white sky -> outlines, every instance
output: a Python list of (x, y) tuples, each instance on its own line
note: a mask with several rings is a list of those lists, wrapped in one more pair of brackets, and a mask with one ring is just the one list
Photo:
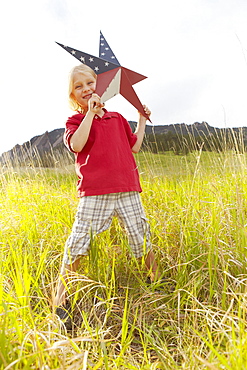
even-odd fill
[[(67, 98), (67, 82), (69, 70), (79, 62), (57, 45), (55, 41), (94, 55), (98, 56), (100, 29), (122, 66), (148, 76), (149, 78), (133, 86), (142, 102), (148, 105), (152, 111), (152, 124), (192, 123), (206, 121), (212, 126), (219, 127), (247, 126), (247, 0), (125, 0), (121, 3), (115, 0), (6, 0), (0, 7), (1, 59), (0, 80), (1, 122), (0, 153), (11, 149), (16, 143), (21, 144), (35, 136), (54, 129), (63, 127), (67, 117), (74, 113), (68, 109)], [(129, 120), (138, 120), (136, 111), (122, 96), (117, 96), (106, 103), (106, 109), (119, 111)]]

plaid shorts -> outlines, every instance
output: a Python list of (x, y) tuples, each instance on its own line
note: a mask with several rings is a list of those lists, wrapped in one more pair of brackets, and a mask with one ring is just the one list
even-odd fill
[(67, 240), (64, 256), (64, 264), (72, 264), (79, 256), (87, 255), (90, 247), (91, 237), (100, 233), (108, 229), (112, 222), (113, 217), (116, 216), (127, 233), (129, 244), (135, 257), (139, 258), (150, 249), (150, 229), (141, 201), (139, 192), (125, 192), (123, 193), (115, 193), (93, 196), (87, 196), (80, 198), (79, 204), (72, 230), (72, 232)]

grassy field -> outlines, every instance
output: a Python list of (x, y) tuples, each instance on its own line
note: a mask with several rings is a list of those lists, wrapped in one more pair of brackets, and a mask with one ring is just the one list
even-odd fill
[(27, 170), (12, 168), (1, 168), (0, 218), (0, 369), (86, 369), (90, 370), (103, 369), (183, 370), (214, 369), (245, 370), (247, 366), (247, 284), (246, 280), (247, 250), (247, 194), (246, 155), (230, 152), (218, 154), (197, 151), (186, 156), (176, 156), (171, 153), (159, 154), (141, 153), (136, 156), (141, 176), (143, 190), (142, 199), (151, 225), (153, 247), (163, 274), (174, 282), (175, 291), (171, 293), (166, 288), (157, 291), (145, 284), (146, 276), (144, 264), (131, 258), (126, 238), (115, 219), (109, 230), (93, 241), (91, 255), (81, 263), (79, 273), (74, 275), (68, 288), (74, 309), (75, 327), (72, 333), (68, 333), (53, 311), (52, 302), (66, 239), (70, 232), (78, 202), (75, 189), (76, 178), (72, 167), (51, 169), (39, 169), (31, 167)]

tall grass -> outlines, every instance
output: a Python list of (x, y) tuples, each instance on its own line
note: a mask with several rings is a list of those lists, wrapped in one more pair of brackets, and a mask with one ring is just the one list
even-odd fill
[(70, 232), (78, 202), (75, 191), (76, 178), (72, 168), (39, 169), (1, 168), (0, 217), (1, 232), (0, 261), (0, 369), (172, 369), (222, 369), (241, 370), (247, 368), (246, 299), (246, 268), (247, 260), (246, 205), (247, 191), (246, 168), (246, 156), (237, 151), (204, 152), (198, 147), (194, 152), (184, 156), (175, 156), (171, 151), (164, 154), (139, 153), (136, 157), (141, 175), (143, 191), (142, 200), (151, 225), (153, 247), (163, 275), (173, 281), (176, 290), (172, 293), (166, 288), (145, 285), (146, 273), (143, 261), (137, 261), (131, 257), (126, 237), (115, 219), (109, 230), (92, 241), (90, 256), (82, 261), (79, 272), (74, 274), (68, 286), (69, 295), (74, 309), (75, 328), (69, 334), (53, 312), (52, 302), (66, 238)]

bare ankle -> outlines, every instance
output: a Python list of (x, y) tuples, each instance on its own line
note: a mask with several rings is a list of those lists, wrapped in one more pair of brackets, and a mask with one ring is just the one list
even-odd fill
[(57, 294), (54, 300), (54, 306), (57, 307), (66, 305), (66, 295), (64, 294), (59, 295)]

